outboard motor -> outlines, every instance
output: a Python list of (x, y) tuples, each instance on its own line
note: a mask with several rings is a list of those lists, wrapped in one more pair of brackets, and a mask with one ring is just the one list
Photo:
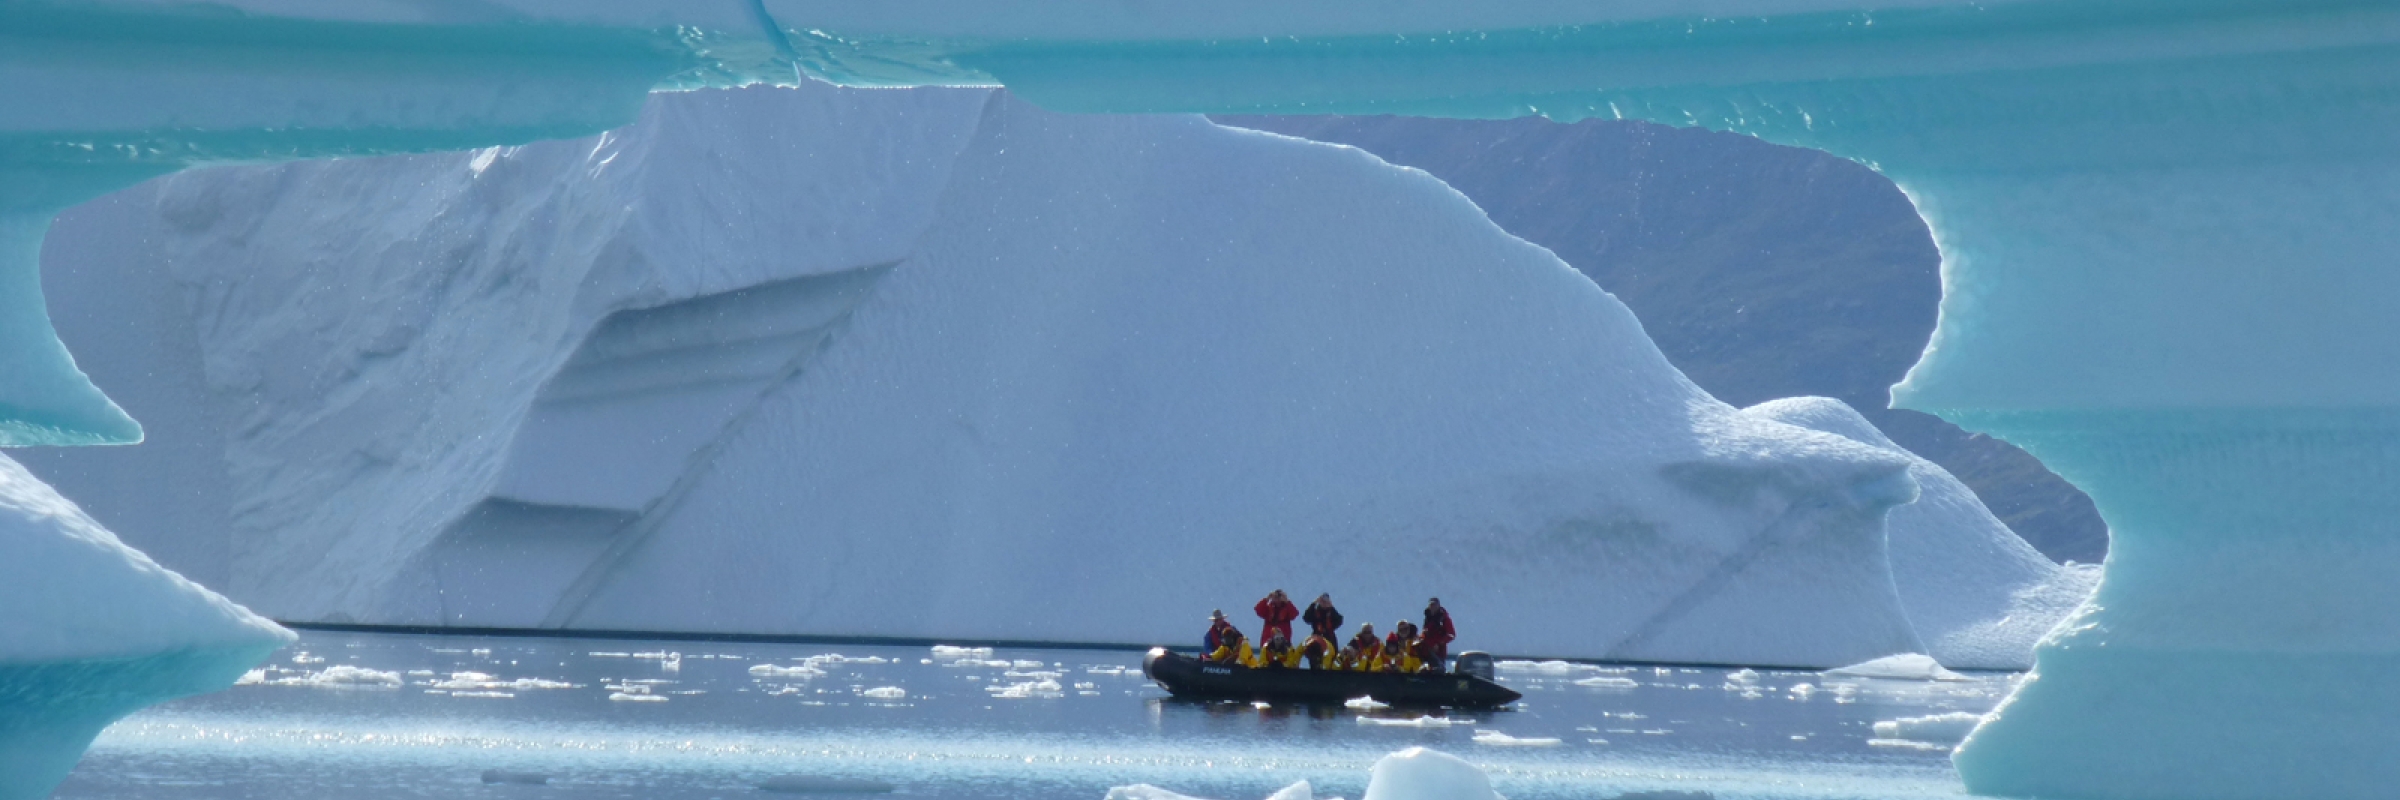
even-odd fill
[(1489, 681), (1495, 680), (1495, 661), (1488, 653), (1477, 651), (1465, 651), (1455, 657), (1454, 673), (1467, 675)]

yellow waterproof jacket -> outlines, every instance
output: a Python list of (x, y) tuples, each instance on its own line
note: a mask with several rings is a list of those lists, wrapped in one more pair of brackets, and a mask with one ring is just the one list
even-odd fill
[(1213, 662), (1231, 663), (1247, 666), (1251, 665), (1253, 660), (1253, 650), (1245, 638), (1237, 643), (1231, 642), (1222, 643), (1218, 649), (1207, 656), (1206, 660)]

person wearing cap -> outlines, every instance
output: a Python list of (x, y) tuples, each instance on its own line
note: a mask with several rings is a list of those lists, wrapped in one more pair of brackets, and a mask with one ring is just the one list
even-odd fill
[(1423, 659), (1427, 671), (1437, 672), (1446, 671), (1447, 645), (1457, 637), (1451, 618), (1437, 597), (1431, 598), (1424, 612), (1424, 622), (1418, 638), (1422, 643)]
[(1276, 589), (1255, 605), (1254, 612), (1265, 622), (1260, 638), (1262, 642), (1270, 640), (1279, 633), (1288, 640), (1292, 635), (1292, 622), (1299, 617), (1299, 610), (1288, 598), (1282, 589)]
[(1373, 628), (1371, 623), (1363, 624), (1344, 652), (1350, 656), (1350, 670), (1370, 672), (1382, 671), (1382, 645)]
[(1228, 629), (1220, 639), (1218, 647), (1205, 656), (1202, 660), (1211, 662), (1250, 666), (1253, 661), (1252, 647), (1238, 629)]
[(1221, 610), (1213, 610), (1210, 617), (1210, 627), (1204, 635), (1202, 653), (1206, 654), (1215, 652), (1222, 642), (1225, 632), (1236, 630)]

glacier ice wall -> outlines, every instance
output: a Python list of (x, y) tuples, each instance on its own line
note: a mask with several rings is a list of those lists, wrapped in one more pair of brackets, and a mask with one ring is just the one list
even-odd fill
[(71, 770), (87, 745), (111, 722), (150, 703), (225, 687), (292, 637), (288, 632), (166, 569), (130, 548), (14, 461), (0, 455), (0, 600), (10, 612), (0, 616), (0, 799), (29, 800), (44, 797)]
[[(803, 89), (661, 94), (637, 125), (598, 138), (467, 153), (190, 172), (95, 202), (63, 217), (51, 242), (47, 280), (68, 336), (169, 450), (163, 457), (99, 448), (28, 453), (35, 466), (126, 531), (202, 516), (225, 521), (215, 550), (174, 540), (159, 546), (222, 570), (229, 592), (285, 618), (431, 624), (1178, 641), (1189, 608), (1239, 602), (1212, 564), (1238, 557), (1246, 580), (1335, 589), (1349, 608), (1412, 607), (1433, 590), (1474, 618), (1479, 647), (1639, 658), (1832, 665), (1862, 654), (1915, 650), (2011, 612), (1995, 602), (1937, 621), (1901, 600), (1884, 552), (1883, 510), (1910, 497), (1910, 457), (1867, 433), (1815, 434), (1716, 403), (1666, 364), (1625, 308), (1545, 252), (1507, 236), (1441, 183), (1351, 150), (1215, 126), (1194, 117), (1060, 117), (982, 90)], [(139, 491), (193, 470), (227, 474), (227, 484), (168, 506)], [(2002, 596), (2055, 578), (2037, 558), (1971, 577)], [(2025, 547), (1988, 517), (1943, 536), (1988, 541), (1968, 559)], [(1960, 651), (1963, 666), (2022, 666), (2038, 626), (1988, 654)], [(137, 296), (174, 325), (131, 333), (111, 317)], [(1092, 574), (1091, 562), (1182, 567)]]

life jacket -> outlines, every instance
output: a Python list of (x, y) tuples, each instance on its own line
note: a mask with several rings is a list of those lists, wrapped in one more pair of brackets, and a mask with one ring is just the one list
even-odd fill
[(1253, 659), (1253, 651), (1247, 640), (1225, 642), (1203, 660), (1214, 662), (1230, 663), (1248, 666)]

